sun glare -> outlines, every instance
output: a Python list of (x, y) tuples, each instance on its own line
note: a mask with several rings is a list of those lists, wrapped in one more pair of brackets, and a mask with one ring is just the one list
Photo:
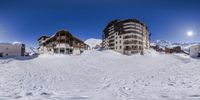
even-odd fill
[(192, 35), (193, 37), (193, 31), (188, 31), (187, 34), (187, 36), (191, 37)]

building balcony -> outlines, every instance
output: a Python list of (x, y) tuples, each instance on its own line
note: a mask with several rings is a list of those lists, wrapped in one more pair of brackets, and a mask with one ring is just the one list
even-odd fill
[(142, 42), (137, 40), (127, 40), (122, 43), (124, 44), (142, 44)]
[(116, 45), (114, 44), (109, 44), (109, 47), (114, 47)]
[(114, 36), (110, 36), (109, 39), (114, 39)]
[(70, 45), (68, 44), (62, 43), (61, 44), (57, 44), (56, 43), (55, 48), (70, 48)]
[(131, 39), (129, 38), (137, 39), (142, 38), (135, 35), (126, 35), (128, 36), (124, 36), (123, 39)]
[(114, 42), (114, 38), (113, 40), (109, 40), (109, 43), (113, 43)]

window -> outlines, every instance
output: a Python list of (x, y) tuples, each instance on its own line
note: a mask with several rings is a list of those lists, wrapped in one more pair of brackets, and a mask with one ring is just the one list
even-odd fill
[(65, 48), (60, 48), (60, 53), (63, 53), (61, 54), (65, 53)]
[(120, 42), (121, 44), (121, 39)]
[(71, 48), (69, 51), (70, 55), (73, 51)]
[(0, 57), (3, 57), (3, 55), (4, 54), (0, 53)]
[(54, 53), (59, 53), (59, 51), (57, 47), (55, 50), (54, 48)]
[(117, 40), (116, 43), (117, 45)]
[(121, 36), (120, 37), (121, 39)]
[(8, 50), (8, 48), (5, 49)]
[(130, 47), (129, 46), (125, 46), (125, 50), (130, 50)]
[(121, 50), (121, 45), (120, 48)]

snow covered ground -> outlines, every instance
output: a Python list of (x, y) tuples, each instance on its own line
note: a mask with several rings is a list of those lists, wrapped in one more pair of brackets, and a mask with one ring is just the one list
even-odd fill
[(183, 54), (161, 54), (154, 51), (149, 51), (143, 56), (139, 55), (125, 56), (112, 51), (99, 51), (91, 50), (85, 52), (81, 55), (40, 55), (39, 57), (32, 59), (21, 59), (16, 58), (10, 59), (0, 59), (0, 100), (70, 100), (200, 100), (200, 59), (193, 59)]

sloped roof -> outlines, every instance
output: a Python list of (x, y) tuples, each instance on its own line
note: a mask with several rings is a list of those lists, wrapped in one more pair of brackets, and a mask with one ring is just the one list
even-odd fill
[[(51, 36), (50, 37), (48, 36), (44, 36), (49, 38), (44, 41), (45, 42), (46, 42), (52, 39), (56, 36), (60, 34), (60, 33), (64, 34), (62, 33), (66, 34), (76, 40), (84, 43), (85, 44), (83, 41), (78, 38), (74, 36), (68, 31), (64, 30), (61, 30), (55, 33)], [(41, 35), (41, 37), (42, 37), (42, 36)], [(86, 45), (87, 45), (87, 44), (86, 43)]]
[(50, 37), (46, 35), (43, 35), (37, 39), (39, 40), (44, 37), (48, 38)]

